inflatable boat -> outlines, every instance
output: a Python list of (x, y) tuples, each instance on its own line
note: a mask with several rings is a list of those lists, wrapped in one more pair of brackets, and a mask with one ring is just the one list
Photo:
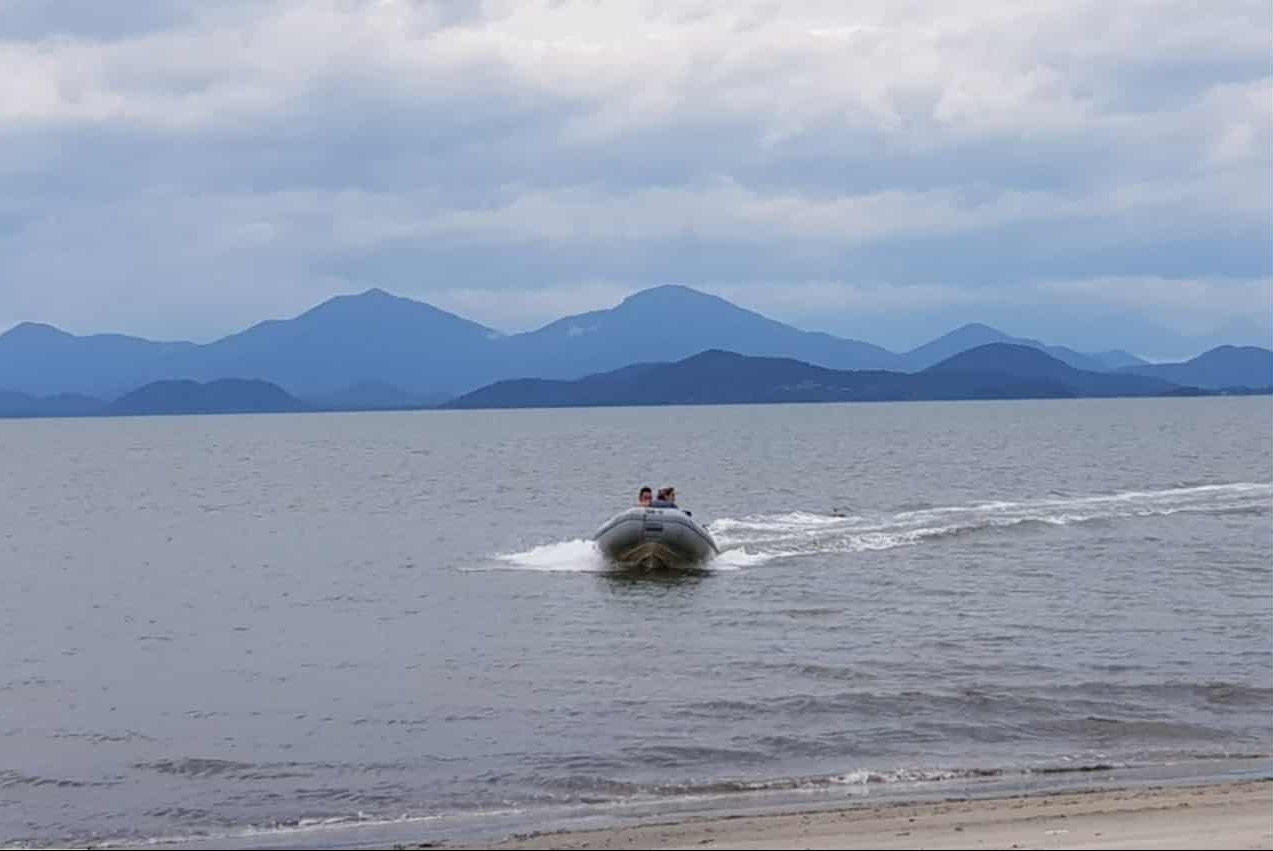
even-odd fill
[(619, 567), (649, 571), (697, 567), (717, 554), (719, 550), (712, 536), (685, 512), (675, 508), (652, 508), (634, 507), (618, 514), (605, 523), (593, 536), (593, 540), (606, 558)]

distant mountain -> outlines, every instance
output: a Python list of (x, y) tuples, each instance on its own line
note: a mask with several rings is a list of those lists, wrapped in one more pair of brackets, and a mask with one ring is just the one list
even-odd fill
[(31, 416), (38, 416), (36, 410), (39, 399), (29, 394), (13, 391), (0, 391), (0, 416), (12, 417)]
[[(119, 335), (76, 336), (46, 325), (25, 322), (0, 336), (0, 387), (38, 397), (69, 393), (111, 399), (150, 382), (179, 380), (210, 381), (228, 377), (264, 380), (320, 407), (341, 409), (396, 408), (426, 406), (499, 380), (521, 377), (566, 380), (602, 373), (635, 363), (675, 362), (705, 350), (732, 351), (751, 356), (785, 358), (832, 369), (920, 371), (977, 346), (999, 343), (1029, 346), (1051, 354), (1071, 366), (1088, 372), (1149, 366), (1119, 349), (1092, 355), (1009, 335), (985, 325), (970, 324), (901, 355), (868, 343), (797, 329), (716, 297), (681, 286), (660, 286), (631, 295), (615, 307), (566, 317), (534, 331), (509, 336), (432, 306), (377, 290), (333, 298), (294, 318), (266, 321), (212, 343), (157, 342)], [(1179, 381), (1211, 387), (1246, 384), (1219, 367), (1203, 383), (1182, 372)]]
[(301, 397), (329, 395), (366, 381), (394, 385), (410, 393), (460, 391), (489, 378), (498, 361), (490, 343), (499, 334), (491, 329), (432, 306), (372, 289), (359, 295), (334, 297), (294, 319), (268, 321), (200, 348), (186, 373), (191, 377), (209, 379), (233, 375), (273, 381)]
[(221, 413), (274, 413), (307, 411), (309, 407), (277, 386), (260, 380), (220, 379), (206, 384), (188, 380), (160, 381), (151, 383), (129, 393), (107, 406), (104, 413), (115, 415), (208, 414)]
[[(932, 341), (909, 351), (902, 356), (905, 368), (911, 371), (921, 371), (959, 353), (984, 345), (995, 343), (1006, 343), (1030, 347), (1041, 350), (1075, 368), (1092, 371), (1101, 371), (1109, 368), (1101, 356), (1084, 354), (1063, 346), (1051, 346), (1034, 339), (1014, 337), (987, 325), (979, 323), (972, 323), (963, 326)], [(1137, 359), (1126, 353), (1120, 353), (1129, 358)]]
[(1273, 386), (1273, 351), (1255, 346), (1220, 346), (1182, 363), (1143, 365), (1120, 369), (1120, 373), (1154, 377), (1182, 384), (1188, 384), (1214, 390), (1238, 388), (1258, 389)]
[(708, 349), (740, 350), (750, 355), (783, 356), (835, 368), (902, 368), (900, 356), (880, 347), (823, 333), (802, 331), (737, 306), (721, 298), (681, 286), (654, 287), (628, 297), (616, 307), (562, 318), (538, 330), (508, 337), (496, 342), (506, 366), (502, 377), (509, 377), (510, 367), (519, 375), (546, 378), (574, 378), (638, 362), (678, 360)]
[(194, 343), (166, 343), (113, 334), (76, 336), (47, 325), (36, 323), (21, 323), (0, 336), (0, 387), (39, 396), (66, 393), (75, 393), (113, 397), (145, 382), (163, 376), (170, 368), (176, 368), (183, 357), (198, 348)]
[(1107, 370), (1115, 370), (1125, 367), (1147, 365), (1149, 362), (1135, 355), (1120, 349), (1115, 349), (1101, 352), (1088, 353), (1087, 357), (1092, 358)]
[(0, 418), (84, 416), (100, 412), (106, 404), (97, 398), (74, 394), (60, 394), (48, 397), (39, 397), (25, 393), (13, 391), (0, 391)]
[(432, 393), (436, 399), (490, 380), (498, 365), (498, 354), (491, 344), (497, 332), (434, 307), (373, 289), (359, 295), (335, 297), (293, 319), (267, 321), (209, 344), (161, 343), (118, 335), (75, 336), (46, 325), (25, 323), (0, 336), (0, 386), (38, 395), (73, 391), (111, 398), (150, 381), (184, 379), (213, 380), (235, 375), (278, 383), (297, 395), (329, 395), (365, 381), (395, 384), (410, 393)]
[(978, 382), (991, 382), (990, 386), (1002, 386), (1002, 379), (1031, 382), (1053, 382), (1066, 388), (1072, 396), (1097, 397), (1166, 395), (1182, 392), (1181, 385), (1154, 377), (1079, 370), (1032, 346), (1003, 343), (991, 343), (960, 353), (924, 371), (923, 375), (975, 376)]
[(498, 382), (453, 400), (442, 407), (463, 409), (486, 408), (874, 401), (1033, 398), (1169, 395), (1200, 392), (1153, 378), (1112, 375), (1077, 370), (1034, 348), (1007, 344), (990, 344), (959, 355), (918, 374), (876, 370), (850, 371), (829, 369), (790, 359), (751, 357), (714, 349), (671, 364), (645, 364), (571, 381), (527, 379)]

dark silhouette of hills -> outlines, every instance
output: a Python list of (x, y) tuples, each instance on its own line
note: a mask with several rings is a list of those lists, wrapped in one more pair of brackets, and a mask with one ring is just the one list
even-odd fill
[(206, 383), (184, 380), (153, 382), (127, 394), (105, 407), (102, 413), (113, 415), (213, 414), (228, 413), (271, 413), (308, 411), (312, 409), (274, 384), (258, 380), (232, 379), (220, 379)]
[(528, 379), (497, 382), (444, 404), (448, 408), (475, 408), (874, 401), (1142, 396), (1194, 394), (1203, 392), (1151, 377), (1109, 374), (1078, 370), (1032, 347), (996, 342), (959, 354), (917, 374), (877, 370), (849, 371), (829, 369), (790, 359), (751, 357), (714, 349), (674, 363), (647, 364), (572, 381)]
[(992, 343), (959, 353), (926, 370), (923, 375), (964, 376), (979, 382), (998, 381), (1009, 378), (1014, 381), (1037, 382), (1051, 382), (1066, 389), (1067, 395), (1089, 397), (1169, 395), (1183, 389), (1176, 383), (1153, 377), (1125, 374), (1115, 374), (1077, 369), (1034, 347), (1005, 343)]
[(124, 395), (114, 402), (77, 394), (62, 394), (46, 397), (11, 391), (0, 391), (0, 418), (136, 415), (293, 412), (421, 409), (434, 407), (446, 399), (415, 396), (388, 385), (358, 385), (327, 398), (314, 400), (299, 400), (272, 384), (256, 380), (225, 379), (207, 383), (184, 380), (152, 382)]
[(1148, 365), (1118, 349), (1091, 355), (1008, 335), (986, 325), (970, 324), (902, 355), (859, 341), (804, 331), (689, 288), (663, 285), (635, 294), (613, 308), (565, 317), (529, 333), (505, 335), (427, 304), (372, 289), (360, 294), (333, 298), (292, 319), (266, 321), (212, 343), (157, 342), (115, 334), (76, 336), (46, 325), (26, 322), (0, 335), (0, 388), (43, 398), (64, 394), (112, 399), (155, 380), (211, 381), (231, 377), (268, 381), (321, 409), (416, 408), (515, 376), (573, 380), (633, 364), (675, 362), (712, 348), (757, 357), (785, 358), (831, 369), (919, 372), (963, 351), (987, 344), (1006, 343), (1036, 347), (1085, 372), (1117, 371), (1210, 388), (1268, 386), (1268, 350), (1246, 347), (1229, 356), (1226, 346), (1181, 365)]
[(1141, 365), (1120, 369), (1120, 373), (1154, 377), (1182, 384), (1188, 384), (1215, 390), (1238, 388), (1265, 388), (1273, 386), (1273, 351), (1251, 346), (1219, 346), (1183, 363)]

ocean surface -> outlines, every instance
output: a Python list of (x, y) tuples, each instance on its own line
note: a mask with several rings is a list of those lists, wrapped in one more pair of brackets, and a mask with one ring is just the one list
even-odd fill
[[(0, 421), (0, 845), (111, 844), (204, 837), (207, 844), (353, 844), (392, 835), (422, 841), (646, 816), (859, 798), (1098, 783), (1140, 776), (1165, 780), (1273, 773), (1273, 406), (1263, 397)], [(644, 485), (671, 485), (726, 550), (707, 573), (655, 581), (609, 574), (587, 537)]]

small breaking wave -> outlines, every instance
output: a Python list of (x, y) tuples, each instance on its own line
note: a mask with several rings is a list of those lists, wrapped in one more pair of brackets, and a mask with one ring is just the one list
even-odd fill
[(548, 791), (551, 797), (561, 803), (630, 804), (653, 800), (725, 797), (758, 793), (811, 792), (836, 789), (852, 790), (878, 786), (907, 786), (920, 787), (933, 784), (1015, 777), (1025, 779), (1032, 776), (1082, 774), (1111, 771), (1129, 766), (1119, 762), (1077, 762), (1067, 765), (1047, 764), (1036, 766), (1002, 767), (902, 767), (890, 769), (866, 768), (834, 774), (787, 777), (760, 777), (678, 782), (633, 782), (589, 774), (574, 774), (552, 777), (532, 777), (531, 783)]
[(191, 779), (202, 779), (226, 777), (238, 780), (267, 780), (308, 776), (306, 772), (297, 770), (297, 764), (282, 764), (264, 765), (219, 759), (190, 757), (135, 763), (135, 769)]
[(29, 774), (13, 769), (0, 770), (0, 789), (19, 787), (52, 787), (66, 789), (73, 789), (117, 785), (118, 780), (103, 780), (99, 781), (49, 777)]

